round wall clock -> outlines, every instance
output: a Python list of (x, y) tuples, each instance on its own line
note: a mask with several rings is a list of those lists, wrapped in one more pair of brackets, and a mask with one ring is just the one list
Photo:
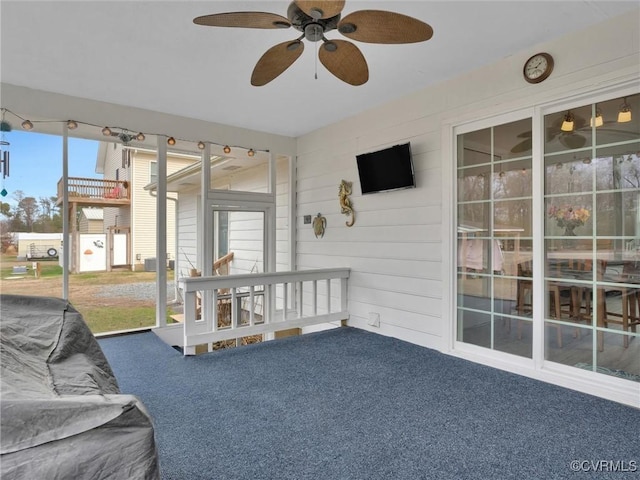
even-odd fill
[(547, 53), (537, 53), (529, 58), (524, 64), (523, 73), (525, 80), (530, 83), (540, 83), (551, 75), (554, 65), (553, 57)]

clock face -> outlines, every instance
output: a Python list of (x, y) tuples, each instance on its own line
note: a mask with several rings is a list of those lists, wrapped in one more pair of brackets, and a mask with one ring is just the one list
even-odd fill
[(543, 53), (539, 53), (528, 59), (525, 63), (523, 73), (526, 80), (531, 83), (538, 83), (546, 79), (550, 75), (553, 68), (553, 59), (549, 54)]

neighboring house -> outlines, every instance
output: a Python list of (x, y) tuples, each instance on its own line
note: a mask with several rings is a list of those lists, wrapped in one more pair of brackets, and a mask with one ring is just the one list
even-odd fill
[(78, 221), (78, 231), (82, 234), (99, 234), (104, 233), (103, 208), (81, 208), (80, 217)]
[[(108, 206), (104, 208), (104, 224), (105, 232), (112, 231), (129, 234), (127, 241), (131, 270), (156, 269), (156, 197), (144, 187), (157, 181), (157, 168), (156, 151), (131, 147), (118, 143), (100, 142), (95, 172), (104, 174), (104, 179), (126, 182), (130, 197), (130, 205)], [(176, 246), (175, 239), (175, 205), (178, 195), (169, 193), (167, 197), (167, 262), (175, 259)], [(170, 174), (192, 164), (200, 159), (192, 155), (170, 153), (167, 159), (167, 172)]]

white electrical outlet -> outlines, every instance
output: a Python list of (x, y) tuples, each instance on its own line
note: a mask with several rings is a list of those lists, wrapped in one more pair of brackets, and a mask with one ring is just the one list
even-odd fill
[(379, 313), (373, 312), (369, 312), (369, 316), (368, 325), (375, 327), (380, 327), (380, 317)]

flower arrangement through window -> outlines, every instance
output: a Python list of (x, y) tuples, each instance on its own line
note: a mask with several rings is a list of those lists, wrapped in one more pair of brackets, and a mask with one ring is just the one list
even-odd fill
[(565, 235), (571, 236), (575, 235), (574, 230), (576, 227), (584, 225), (590, 217), (590, 213), (588, 209), (584, 208), (576, 208), (569, 206), (564, 206), (560, 207), (553, 205), (549, 208), (548, 214), (549, 218), (555, 219), (558, 226), (565, 229)]

